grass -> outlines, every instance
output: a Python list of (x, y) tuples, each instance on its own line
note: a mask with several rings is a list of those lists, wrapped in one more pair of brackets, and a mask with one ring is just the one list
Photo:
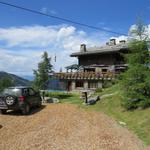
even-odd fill
[(142, 110), (127, 111), (122, 108), (121, 106), (121, 102), (122, 98), (123, 98), (120, 90), (118, 86), (119, 85), (116, 85), (112, 87), (107, 89), (103, 92), (101, 93), (103, 94), (108, 93), (106, 94), (117, 92), (115, 95), (102, 99), (98, 104), (89, 109), (100, 111), (101, 111), (114, 118), (118, 121), (122, 121), (126, 123), (128, 128), (129, 129), (136, 133), (139, 138), (145, 142), (145, 144), (150, 145), (150, 110), (149, 108)]
[[(78, 105), (78, 107), (82, 108), (88, 111), (94, 111), (103, 112), (108, 115), (114, 118), (117, 122), (121, 121), (126, 123), (126, 127), (130, 130), (134, 132), (140, 139), (144, 141), (145, 144), (150, 145), (150, 110), (149, 108), (142, 110), (127, 111), (122, 108), (121, 105), (122, 95), (120, 89), (118, 85), (114, 85), (114, 86), (105, 89), (101, 92), (97, 92), (96, 95), (101, 95), (99, 96), (105, 95), (107, 94), (108, 96), (104, 98), (99, 101), (94, 105), (88, 106), (82, 105), (83, 101), (79, 98), (79, 94), (77, 93), (70, 94), (67, 96), (62, 96), (63, 94), (57, 97), (61, 98), (61, 103), (67, 103), (74, 104)], [(110, 95), (109, 97), (109, 94), (111, 94), (114, 93), (114, 95)], [(59, 93), (55, 94), (58, 95), (59, 95)]]
[(71, 97), (74, 97), (74, 95), (70, 93), (60, 92), (46, 92), (45, 94), (46, 98), (48, 96), (49, 97), (53, 97), (61, 99), (67, 99)]

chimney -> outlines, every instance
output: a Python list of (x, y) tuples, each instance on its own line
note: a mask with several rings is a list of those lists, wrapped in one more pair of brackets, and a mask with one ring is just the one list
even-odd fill
[(116, 39), (110, 39), (110, 45), (116, 45)]
[(124, 40), (120, 40), (119, 43), (121, 44), (125, 44), (127, 42)]
[(86, 45), (85, 44), (81, 44), (80, 47), (80, 51), (82, 52), (86, 52)]

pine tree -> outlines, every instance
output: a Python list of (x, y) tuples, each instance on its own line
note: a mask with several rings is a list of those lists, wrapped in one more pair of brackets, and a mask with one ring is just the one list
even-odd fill
[(44, 52), (42, 56), (42, 61), (38, 63), (38, 69), (36, 70), (34, 70), (33, 69), (35, 78), (33, 82), (33, 87), (38, 90), (41, 89), (43, 90), (47, 88), (48, 81), (49, 77), (49, 74), (53, 72), (52, 69), (51, 60), (52, 59), (48, 57), (48, 53), (46, 52)]
[(137, 32), (134, 31), (134, 34), (137, 33), (137, 37), (139, 38), (133, 40), (129, 43), (129, 47), (130, 51), (129, 53), (125, 55), (125, 59), (127, 64), (128, 64), (128, 70), (124, 73), (122, 75), (121, 86), (122, 84), (123, 89), (126, 99), (123, 100), (123, 106), (128, 109), (138, 108), (139, 107), (143, 108), (148, 107), (150, 106), (150, 70), (149, 66), (150, 62), (150, 55), (147, 44), (146, 39), (147, 38), (142, 38), (144, 33), (144, 24), (142, 27), (141, 23), (136, 25), (137, 29), (136, 27)]

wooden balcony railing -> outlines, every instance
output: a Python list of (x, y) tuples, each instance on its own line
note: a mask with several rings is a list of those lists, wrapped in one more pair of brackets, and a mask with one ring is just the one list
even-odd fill
[(101, 80), (106, 79), (111, 80), (115, 78), (115, 73), (110, 72), (104, 73), (88, 72), (73, 72), (71, 73), (55, 73), (54, 76), (59, 79), (73, 79), (71, 80), (76, 79), (74, 80), (79, 79), (77, 80), (82, 79), (82, 80), (84, 79), (89, 80), (93, 80), (91, 79), (96, 80)]

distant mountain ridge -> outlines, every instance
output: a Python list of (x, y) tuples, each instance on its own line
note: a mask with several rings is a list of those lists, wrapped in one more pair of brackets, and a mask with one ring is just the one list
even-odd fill
[(34, 76), (32, 75), (25, 75), (21, 76), (21, 77), (30, 81), (33, 81), (34, 80)]
[(0, 80), (3, 78), (7, 77), (11, 78), (14, 82), (15, 86), (27, 86), (31, 85), (31, 82), (28, 80), (23, 78), (16, 75), (1, 71), (0, 72)]

